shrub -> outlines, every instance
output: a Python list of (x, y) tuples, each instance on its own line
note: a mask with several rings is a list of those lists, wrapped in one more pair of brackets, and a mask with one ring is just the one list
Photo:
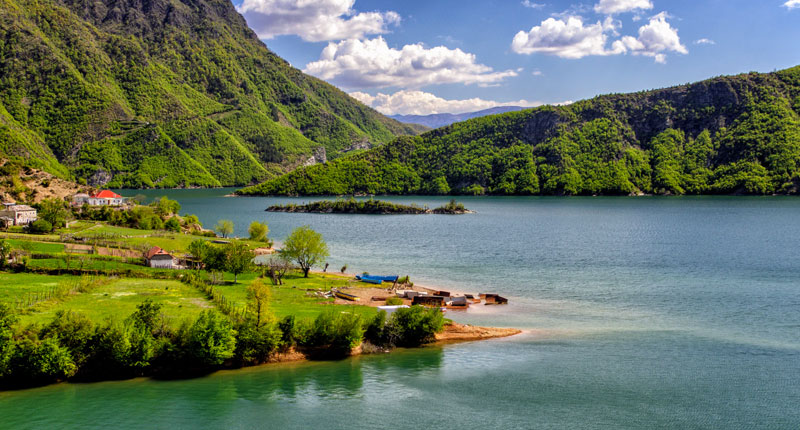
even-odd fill
[(259, 221), (253, 221), (250, 225), (248, 230), (249, 234), (251, 240), (265, 242), (269, 239), (267, 237), (269, 230), (267, 224), (258, 222)]
[(332, 310), (328, 310), (317, 316), (305, 341), (308, 347), (323, 349), (321, 355), (336, 357), (341, 357), (349, 355), (352, 349), (362, 341), (364, 331), (362, 321), (359, 315), (352, 313), (339, 313)]
[(386, 311), (380, 310), (366, 325), (364, 333), (364, 339), (375, 345), (380, 345), (384, 344), (386, 340), (384, 335), (387, 315)]
[(270, 355), (280, 346), (282, 338), (282, 333), (273, 319), (268, 319), (258, 324), (254, 318), (249, 318), (237, 326), (237, 331), (235, 357), (240, 364), (252, 364), (261, 363), (267, 361)]
[(401, 305), (403, 304), (403, 300), (401, 298), (397, 297), (389, 297), (386, 301), (386, 305), (393, 306), (397, 305)]
[(436, 333), (442, 330), (444, 323), (444, 318), (443, 314), (440, 310), (435, 308), (427, 309), (420, 306), (413, 306), (409, 308), (401, 308), (394, 312), (387, 327), (387, 333), (391, 343), (399, 346), (408, 347), (415, 347), (433, 341)]
[(53, 225), (49, 222), (43, 219), (38, 219), (30, 224), (28, 229), (30, 233), (37, 234), (42, 234), (49, 233), (53, 231)]
[(235, 332), (227, 319), (215, 311), (211, 310), (202, 313), (188, 329), (185, 339), (185, 351), (188, 362), (192, 365), (205, 368), (218, 366), (234, 355), (236, 343)]
[(285, 348), (289, 348), (295, 345), (298, 337), (297, 328), (295, 322), (295, 315), (288, 315), (279, 321), (278, 327), (281, 333), (281, 345)]
[(53, 320), (41, 330), (40, 335), (43, 339), (56, 339), (60, 345), (68, 350), (76, 366), (81, 367), (91, 355), (92, 338), (95, 332), (95, 325), (86, 316), (76, 312), (62, 310), (57, 312)]
[(40, 341), (35, 338), (24, 338), (17, 342), (8, 363), (8, 377), (13, 383), (30, 385), (50, 383), (65, 379), (73, 375), (77, 369), (67, 348), (62, 347), (54, 337)]
[(169, 219), (164, 223), (164, 228), (169, 231), (174, 232), (180, 232), (181, 230), (181, 226), (180, 221), (175, 217), (173, 217)]

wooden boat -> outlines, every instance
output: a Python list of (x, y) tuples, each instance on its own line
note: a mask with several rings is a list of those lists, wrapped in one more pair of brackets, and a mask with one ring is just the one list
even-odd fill
[(334, 293), (335, 297), (351, 301), (359, 301), (359, 297), (352, 294), (345, 293), (335, 289)]

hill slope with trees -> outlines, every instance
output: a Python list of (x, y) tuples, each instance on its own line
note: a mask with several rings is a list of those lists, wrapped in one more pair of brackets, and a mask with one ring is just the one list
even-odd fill
[(273, 177), (315, 158), (336, 158), (350, 149), (389, 142), (397, 135), (414, 134), (414, 128), (385, 117), (325, 82), (303, 74), (270, 51), (248, 27), (229, 0), (97, 0), (0, 0), (0, 156), (67, 178), (86, 179), (90, 184), (121, 187), (175, 187), (245, 185)]
[(303, 168), (238, 193), (245, 195), (442, 194), (548, 195), (709, 194), (797, 194), (800, 183), (800, 66), (768, 74), (753, 73), (712, 79), (702, 82), (653, 91), (602, 96), (565, 106), (550, 106), (475, 119), (445, 127), (414, 137), (400, 137), (390, 144), (324, 164)]

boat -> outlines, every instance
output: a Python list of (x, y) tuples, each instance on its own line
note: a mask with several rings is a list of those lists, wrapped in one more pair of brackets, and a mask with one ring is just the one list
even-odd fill
[(355, 279), (368, 283), (375, 284), (379, 284), (383, 282), (396, 282), (399, 277), (397, 276), (383, 276), (361, 275), (357, 275)]
[(347, 293), (342, 292), (338, 290), (334, 290), (334, 296), (345, 300), (354, 301), (359, 301), (359, 297), (355, 295)]

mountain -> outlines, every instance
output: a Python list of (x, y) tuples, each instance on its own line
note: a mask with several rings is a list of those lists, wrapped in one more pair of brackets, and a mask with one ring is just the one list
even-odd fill
[(334, 159), (351, 150), (389, 142), (399, 135), (416, 133), (414, 128), (383, 116), (325, 82), (303, 74), (270, 51), (248, 27), (229, 0), (0, 0), (0, 156), (32, 168), (39, 168), (63, 178), (87, 179), (91, 184), (119, 187), (179, 187), (245, 185), (273, 177), (304, 163)]
[(443, 113), (443, 114), (417, 115), (389, 115), (389, 117), (403, 123), (412, 124), (417, 124), (434, 129), (475, 118), (486, 116), (522, 110), (526, 108), (517, 106), (501, 106), (478, 111), (458, 114)]
[(300, 169), (260, 185), (241, 190), (239, 194), (310, 195), (375, 194), (472, 194), (621, 195), (646, 193), (661, 194), (797, 194), (800, 183), (800, 66), (768, 74), (751, 73), (653, 91), (602, 96), (565, 106), (551, 106), (479, 118), (437, 129), (417, 137), (399, 137), (393, 143), (322, 165)]

